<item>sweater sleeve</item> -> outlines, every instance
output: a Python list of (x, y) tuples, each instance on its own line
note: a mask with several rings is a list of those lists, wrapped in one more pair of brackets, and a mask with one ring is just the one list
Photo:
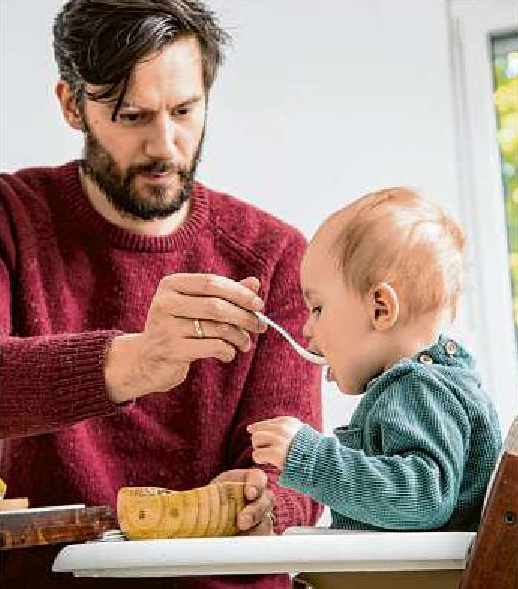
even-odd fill
[(341, 444), (337, 438), (323, 435), (306, 426), (299, 431), (292, 442), (281, 481), (284, 486), (306, 493), (341, 515), (379, 528), (404, 530), (437, 528), (446, 523), (453, 513), (463, 474), (464, 456), (469, 437), (469, 421), (462, 406), (447, 389), (431, 379), (416, 379), (415, 375), (409, 374), (392, 383), (382, 394), (368, 415), (363, 435), (369, 435), (378, 440), (381, 452), (373, 454)]
[[(294, 416), (316, 428), (321, 429), (321, 399), (320, 394), (321, 372), (320, 368), (310, 364), (295, 353), (285, 341), (273, 330), (269, 329), (265, 334), (259, 336), (257, 346), (239, 406), (229, 445), (231, 452), (229, 459), (232, 468), (248, 468), (256, 466), (252, 459), (251, 439), (245, 427), (253, 422), (277, 416), (288, 415)], [(305, 246), (305, 240), (298, 233), (284, 251), (275, 269), (267, 296), (265, 313), (302, 341), (301, 335), (306, 313), (300, 289), (298, 273)], [(267, 467), (262, 469), (268, 474), (269, 486), (275, 494), (275, 532), (282, 533), (287, 526), (314, 525), (322, 509), (309, 497), (281, 487), (278, 483), (279, 471)]]
[(46, 433), (89, 417), (113, 413), (118, 409), (107, 397), (104, 379), (104, 357), (108, 344), (119, 331), (103, 331), (74, 334), (64, 334), (30, 337), (13, 337), (12, 308), (14, 304), (12, 286), (15, 280), (16, 252), (9, 225), (9, 216), (0, 203), (0, 439)]

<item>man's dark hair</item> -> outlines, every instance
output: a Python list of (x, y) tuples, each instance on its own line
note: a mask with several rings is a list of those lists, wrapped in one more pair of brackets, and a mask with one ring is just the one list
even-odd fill
[(210, 90), (218, 68), (223, 60), (223, 47), (230, 39), (228, 33), (221, 28), (214, 13), (198, 0), (69, 0), (56, 17), (53, 28), (55, 57), (61, 78), (69, 84), (79, 103), (85, 92), (84, 83), (102, 86), (101, 91), (87, 94), (93, 100), (117, 100), (112, 117), (114, 121), (122, 103), (131, 72), (137, 63), (150, 53), (157, 51), (182, 36), (193, 35), (197, 38), (201, 48), (204, 86), (206, 93)]

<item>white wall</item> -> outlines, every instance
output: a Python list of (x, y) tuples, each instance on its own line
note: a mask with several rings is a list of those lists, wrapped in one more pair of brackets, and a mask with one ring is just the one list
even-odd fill
[[(225, 190), (258, 205), (299, 227), (309, 237), (325, 215), (369, 189), (388, 185), (403, 184), (424, 187), (455, 215), (459, 212), (450, 60), (448, 50), (448, 29), (445, 0), (223, 0), (209, 0), (224, 24), (234, 32), (235, 42), (214, 89), (210, 107), (209, 132), (199, 178), (215, 188)], [(51, 22), (61, 0), (1, 0), (0, 36), (1, 50), (0, 169), (9, 171), (30, 165), (58, 164), (79, 155), (82, 141), (62, 121), (52, 92), (56, 75), (51, 46)], [(347, 421), (354, 400), (344, 399), (328, 384), (324, 385), (326, 430)]]

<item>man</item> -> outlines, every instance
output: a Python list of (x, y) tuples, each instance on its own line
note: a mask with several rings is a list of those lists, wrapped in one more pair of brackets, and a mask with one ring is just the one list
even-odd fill
[[(227, 37), (211, 12), (198, 0), (70, 0), (55, 19), (54, 44), (60, 77), (56, 90), (67, 124), (85, 134), (84, 159), (55, 168), (26, 169), (0, 178), (0, 318), (1, 350), (0, 437), (3, 441), (0, 471), (8, 483), (8, 496), (28, 496), (33, 507), (57, 504), (115, 505), (117, 490), (124, 485), (155, 485), (184, 491), (217, 480), (245, 480), (248, 503), (237, 520), (241, 533), (281, 533), (287, 526), (314, 524), (319, 509), (310, 499), (278, 487), (276, 470), (253, 468), (247, 424), (286, 413), (319, 427), (319, 371), (297, 357), (273, 331), (267, 332), (252, 311), (261, 309), (298, 335), (305, 318), (297, 275), (305, 241), (294, 229), (241, 201), (209, 189), (194, 181), (204, 134), (208, 97)], [(1, 572), (9, 587), (102, 587), (104, 581), (64, 578), (49, 573), (56, 547), (2, 553)], [(287, 576), (248, 577), (149, 580), (137, 587), (287, 587)], [(107, 586), (133, 587), (132, 581), (110, 581)]]

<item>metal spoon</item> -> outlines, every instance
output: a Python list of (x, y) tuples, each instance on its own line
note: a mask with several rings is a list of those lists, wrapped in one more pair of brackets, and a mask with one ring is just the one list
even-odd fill
[(255, 311), (256, 316), (263, 322), (270, 326), (280, 333), (291, 345), (297, 352), (300, 356), (313, 363), (321, 365), (327, 365), (326, 359), (322, 356), (313, 353), (307, 350), (294, 340), (290, 334), (268, 317), (257, 311)]

